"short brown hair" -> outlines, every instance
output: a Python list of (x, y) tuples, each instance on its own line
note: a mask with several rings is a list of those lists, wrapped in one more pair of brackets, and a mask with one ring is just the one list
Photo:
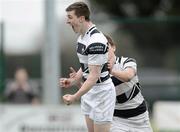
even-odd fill
[(112, 46), (116, 46), (116, 45), (113, 41), (111, 37), (105, 34), (104, 35), (106, 38), (108, 42), (108, 44), (110, 44)]
[(67, 7), (66, 9), (67, 13), (69, 11), (73, 11), (74, 9), (75, 13), (75, 14), (77, 17), (84, 16), (86, 21), (89, 21), (90, 20), (89, 16), (90, 18), (90, 11), (87, 5), (88, 4), (86, 4), (83, 2), (76, 2), (72, 4)]

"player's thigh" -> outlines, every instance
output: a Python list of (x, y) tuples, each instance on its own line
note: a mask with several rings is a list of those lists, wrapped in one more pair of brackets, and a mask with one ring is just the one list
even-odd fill
[[(115, 94), (115, 90), (112, 88), (108, 88), (110, 89), (101, 90), (99, 94), (96, 94), (95, 99), (94, 106), (89, 116), (91, 116), (89, 117), (95, 121), (93, 122), (102, 122), (101, 124), (105, 122), (112, 122), (113, 115), (114, 111), (115, 103), (115, 99), (116, 95)], [(112, 85), (108, 86), (111, 87), (111, 86)]]
[(85, 116), (86, 124), (87, 124), (88, 132), (94, 132), (94, 125), (93, 120), (88, 117), (90, 116)]
[(110, 132), (110, 129), (111, 123), (109, 122), (101, 124), (94, 124), (94, 132)]

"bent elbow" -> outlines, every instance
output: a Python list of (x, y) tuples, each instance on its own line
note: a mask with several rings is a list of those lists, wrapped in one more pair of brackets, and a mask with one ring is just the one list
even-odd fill
[(126, 79), (125, 77), (124, 82), (128, 82), (132, 79), (127, 78)]
[(125, 79), (124, 77), (124, 81), (126, 82), (128, 82), (135, 76), (133, 75), (128, 75), (128, 77), (127, 75)]

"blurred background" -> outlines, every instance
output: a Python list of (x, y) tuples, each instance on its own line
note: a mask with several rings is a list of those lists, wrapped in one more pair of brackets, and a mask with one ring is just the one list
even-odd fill
[[(68, 5), (78, 0), (0, 0), (0, 100), (2, 105), (9, 103), (6, 90), (9, 83), (13, 82), (16, 69), (20, 67), (26, 69), (28, 74), (28, 78), (33, 88), (31, 95), (32, 99), (36, 98), (35, 104), (48, 105), (50, 104), (62, 106), (61, 96), (67, 93), (74, 93), (78, 88), (66, 89), (61, 89), (58, 85), (58, 81), (60, 77), (68, 77), (69, 72), (69, 67), (72, 66), (78, 71), (79, 65), (75, 50), (75, 47), (77, 36), (66, 23), (66, 14), (65, 9)], [(157, 102), (161, 101), (176, 102), (180, 101), (180, 0), (140, 0), (136, 1), (132, 0), (84, 0), (89, 5), (92, 12), (91, 19), (99, 29), (113, 38), (117, 46), (116, 54), (120, 56), (128, 56), (136, 59), (138, 66), (138, 73), (141, 85), (142, 85), (142, 92), (147, 101), (152, 122), (154, 129), (157, 127), (155, 122), (153, 122), (153, 117), (154, 107)], [(177, 122), (178, 122), (180, 127), (180, 114)]]

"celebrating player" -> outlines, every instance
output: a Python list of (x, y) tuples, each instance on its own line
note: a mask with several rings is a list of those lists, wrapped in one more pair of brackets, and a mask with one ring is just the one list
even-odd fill
[(84, 82), (80, 88), (76, 93), (72, 95), (68, 94), (64, 95), (63, 98), (64, 102), (69, 105), (70, 104), (77, 100), (81, 97), (81, 109), (85, 116), (88, 129), (88, 132), (109, 132), (111, 122), (113, 117), (113, 113), (115, 105), (115, 88), (110, 77), (109, 72), (107, 67), (108, 57), (108, 50), (107, 41), (106, 37), (102, 34), (90, 20), (89, 16), (90, 12), (88, 7), (85, 3), (81, 2), (77, 2), (72, 4), (66, 8), (67, 16), (67, 23), (71, 26), (75, 33), (79, 33), (79, 37), (77, 41), (77, 53), (81, 67), (77, 73), (76, 79), (61, 78), (60, 83), (62, 87), (69, 87), (80, 82), (83, 77)]

